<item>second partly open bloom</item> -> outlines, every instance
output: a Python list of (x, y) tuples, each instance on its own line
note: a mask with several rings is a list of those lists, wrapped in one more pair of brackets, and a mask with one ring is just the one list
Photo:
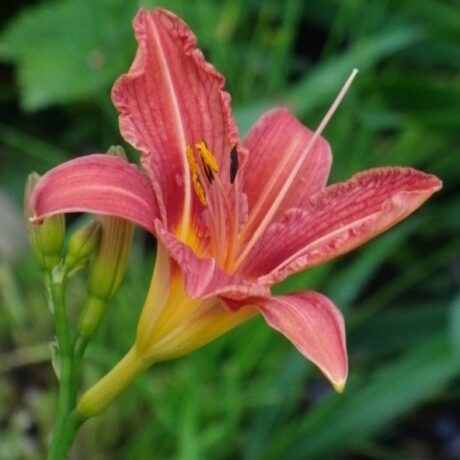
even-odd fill
[(274, 109), (261, 117), (242, 141), (230, 110), (230, 97), (223, 89), (224, 79), (204, 58), (191, 31), (179, 18), (166, 11), (157, 9), (152, 12), (141, 10), (133, 23), (139, 48), (129, 72), (119, 78), (113, 89), (113, 101), (120, 114), (120, 130), (126, 141), (141, 152), (141, 168), (119, 157), (101, 154), (85, 156), (63, 164), (45, 174), (35, 188), (32, 200), (35, 221), (65, 212), (88, 212), (115, 216), (132, 221), (158, 238), (157, 258), (151, 284), (139, 323), (135, 344), (118, 366), (99, 384), (83, 397), (78, 409), (87, 417), (99, 412), (127, 382), (153, 362), (177, 357), (196, 349), (257, 314), (261, 314), (269, 325), (286, 336), (302, 354), (314, 362), (339, 391), (343, 388), (347, 375), (347, 356), (343, 317), (326, 295), (311, 291), (278, 296), (271, 294), (270, 287), (295, 272), (318, 265), (353, 249), (405, 218), (442, 186), (438, 178), (409, 168), (389, 167), (363, 171), (346, 182), (326, 186), (331, 164), (331, 149), (320, 133), (348, 88), (349, 80), (317, 132), (310, 131), (284, 108)]

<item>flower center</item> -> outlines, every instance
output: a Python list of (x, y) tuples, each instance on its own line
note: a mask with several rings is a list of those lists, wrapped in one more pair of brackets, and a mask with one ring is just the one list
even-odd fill
[(204, 173), (209, 185), (213, 183), (214, 177), (219, 171), (219, 166), (216, 158), (212, 152), (209, 149), (205, 141), (200, 141), (195, 146), (200, 162), (196, 161), (194, 152), (190, 144), (186, 146), (186, 154), (192, 178), (193, 187), (196, 194), (203, 206), (207, 206), (206, 192), (202, 178)]
[(219, 265), (224, 269), (231, 264), (238, 228), (238, 195), (235, 185), (239, 165), (237, 148), (233, 145), (229, 157), (229, 181), (225, 185), (219, 175), (221, 171), (216, 157), (208, 146), (205, 140), (201, 140), (194, 145), (186, 145), (186, 155), (192, 180), (193, 189), (201, 204), (207, 209), (207, 222), (210, 236), (211, 256), (215, 257)]

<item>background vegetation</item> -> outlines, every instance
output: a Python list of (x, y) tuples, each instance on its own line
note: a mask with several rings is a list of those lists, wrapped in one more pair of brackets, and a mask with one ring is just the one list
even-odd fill
[[(335, 395), (326, 381), (282, 338), (257, 319), (191, 356), (155, 367), (102, 416), (89, 422), (78, 438), (72, 458), (143, 460), (147, 459), (214, 460), (384, 459), (459, 458), (460, 454), (460, 135), (460, 2), (456, 0), (382, 0), (376, 3), (363, 0), (237, 0), (188, 2), (184, 0), (163, 1), (163, 5), (181, 15), (196, 32), (205, 55), (226, 75), (240, 129), (244, 133), (265, 108), (279, 104), (289, 105), (306, 124), (314, 128), (353, 66), (361, 73), (326, 132), (336, 155), (332, 180), (344, 179), (359, 170), (378, 165), (410, 165), (437, 174), (444, 180), (444, 190), (406, 222), (353, 254), (285, 281), (277, 291), (313, 288), (327, 293), (345, 313), (348, 329), (351, 375), (345, 394)], [(154, 6), (154, 1), (98, 0), (20, 0), (2, 3), (0, 16), (0, 316), (0, 459), (43, 459), (54, 417), (57, 387), (49, 359), (53, 330), (39, 275), (25, 242), (21, 213), (22, 189), (26, 175), (33, 170), (41, 173), (69, 157), (108, 149), (109, 145), (122, 143), (109, 93), (114, 79), (128, 68), (135, 49), (131, 21), (139, 5)], [(150, 238), (138, 231), (129, 274), (87, 358), (84, 385), (94, 382), (129, 347), (152, 267), (155, 247)], [(83, 275), (72, 283), (69, 306), (76, 316), (85, 292)]]

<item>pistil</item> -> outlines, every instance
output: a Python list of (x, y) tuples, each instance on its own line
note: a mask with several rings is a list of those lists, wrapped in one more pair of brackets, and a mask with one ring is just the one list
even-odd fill
[[(239, 235), (239, 242), (242, 248), (234, 264), (234, 270), (239, 267), (267, 228), (298, 173), (303, 162), (307, 156), (314, 147), (331, 118), (342, 101), (358, 71), (354, 69), (341, 89), (333, 103), (323, 118), (304, 150), (303, 153), (295, 165), (281, 190), (279, 192), (276, 198), (264, 215), (262, 220), (255, 231), (248, 235), (248, 230), (253, 220), (249, 219), (244, 228)], [(254, 219), (258, 210), (251, 210), (252, 219)]]

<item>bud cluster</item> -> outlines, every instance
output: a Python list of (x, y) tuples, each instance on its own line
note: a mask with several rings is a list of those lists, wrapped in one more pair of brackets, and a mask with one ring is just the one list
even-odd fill
[[(96, 331), (103, 319), (108, 306), (113, 299), (121, 284), (127, 269), (133, 238), (134, 226), (129, 222), (120, 218), (109, 216), (100, 216), (96, 219), (91, 220), (78, 229), (69, 237), (66, 250), (65, 245), (66, 228), (64, 214), (48, 217), (39, 222), (35, 221), (32, 203), (32, 195), (40, 177), (37, 173), (31, 173), (26, 184), (24, 210), (29, 240), (34, 257), (40, 269), (49, 277), (51, 273), (60, 273), (63, 285), (66, 278), (88, 266), (87, 297), (81, 312), (76, 333), (87, 341)], [(125, 157), (123, 147), (113, 146), (108, 150), (107, 154)]]

